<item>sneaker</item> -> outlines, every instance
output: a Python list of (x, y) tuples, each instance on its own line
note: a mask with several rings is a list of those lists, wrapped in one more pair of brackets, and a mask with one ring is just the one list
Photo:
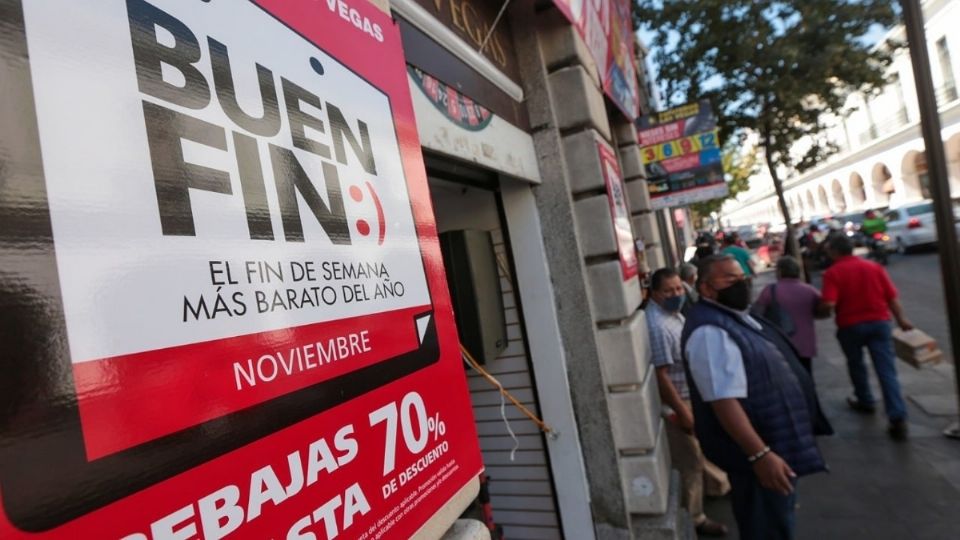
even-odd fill
[(875, 406), (871, 403), (865, 403), (853, 397), (848, 397), (846, 401), (849, 407), (853, 410), (860, 413), (865, 414), (874, 414), (876, 410)]
[(900, 441), (906, 440), (908, 436), (908, 425), (904, 419), (899, 419), (897, 420), (892, 420), (889, 425), (888, 430), (888, 434), (893, 440)]
[(728, 528), (722, 523), (707, 518), (701, 523), (695, 527), (698, 536), (717, 537), (725, 537), (728, 533)]

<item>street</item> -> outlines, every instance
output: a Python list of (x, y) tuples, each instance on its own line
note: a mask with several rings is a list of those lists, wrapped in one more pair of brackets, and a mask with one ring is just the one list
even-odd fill
[[(881, 411), (872, 416), (858, 415), (847, 408), (844, 399), (852, 393), (843, 356), (834, 335), (836, 327), (831, 319), (817, 322), (819, 353), (814, 362), (814, 375), (822, 404), (837, 433), (819, 440), (832, 472), (801, 479), (798, 491), (797, 533), (799, 540), (857, 539), (884, 540), (953, 538), (957, 535), (957, 516), (960, 511), (960, 442), (942, 437), (941, 430), (958, 416), (952, 364), (948, 360), (936, 366), (917, 369), (898, 361), (898, 372), (909, 409), (910, 439), (904, 443), (893, 442), (886, 435), (886, 420)], [(949, 350), (948, 331), (936, 252), (892, 257), (888, 270), (898, 288), (908, 316), (916, 326), (936, 338), (945, 351)], [(708, 501), (707, 514), (733, 524), (727, 500)], [(774, 278), (769, 271), (758, 280), (761, 286)], [(871, 368), (871, 382), (879, 399), (879, 388)]]

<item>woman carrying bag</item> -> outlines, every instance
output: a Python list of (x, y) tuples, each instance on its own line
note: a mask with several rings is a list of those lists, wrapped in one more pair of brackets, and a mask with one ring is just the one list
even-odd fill
[(817, 312), (820, 301), (820, 292), (814, 287), (803, 282), (800, 278), (800, 265), (796, 259), (790, 256), (782, 256), (776, 264), (777, 282), (766, 286), (755, 301), (752, 311), (777, 325), (790, 339), (797, 351), (801, 364), (812, 375), (812, 359), (816, 354), (817, 348), (815, 327), (814, 322), (816, 318), (823, 318), (824, 314)]

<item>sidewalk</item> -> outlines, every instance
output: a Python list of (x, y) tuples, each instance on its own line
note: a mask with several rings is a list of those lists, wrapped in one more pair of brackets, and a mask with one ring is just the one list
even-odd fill
[[(956, 418), (957, 407), (952, 367), (948, 361), (936, 367), (917, 370), (898, 360), (898, 370), (909, 409), (910, 439), (899, 444), (886, 437), (886, 417), (880, 411), (874, 416), (858, 415), (847, 408), (845, 399), (851, 392), (845, 361), (836, 339), (834, 321), (818, 321), (819, 356), (814, 360), (814, 376), (822, 404), (837, 433), (833, 437), (820, 438), (820, 445), (832, 472), (803, 478), (798, 489), (797, 540), (937, 540), (960, 537), (960, 442), (942, 437), (941, 430)], [(706, 513), (713, 518), (725, 521), (736, 529), (728, 500), (707, 500)], [(771, 272), (758, 277), (756, 293), (774, 278)], [(879, 388), (871, 367), (871, 382), (879, 400)]]

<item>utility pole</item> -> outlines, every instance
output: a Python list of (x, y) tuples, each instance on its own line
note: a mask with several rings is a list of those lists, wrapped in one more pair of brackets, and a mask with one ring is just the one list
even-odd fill
[[(901, 0), (905, 25), (918, 96), (921, 125), (929, 170), (930, 186), (935, 211), (941, 272), (946, 298), (946, 304), (955, 368), (958, 397), (960, 397), (960, 249), (954, 225), (954, 218), (940, 122), (932, 78), (924, 26), (924, 19), (919, 0)], [(944, 436), (960, 439), (960, 421), (945, 429)], [(958, 412), (960, 412), (960, 401), (958, 401)]]

